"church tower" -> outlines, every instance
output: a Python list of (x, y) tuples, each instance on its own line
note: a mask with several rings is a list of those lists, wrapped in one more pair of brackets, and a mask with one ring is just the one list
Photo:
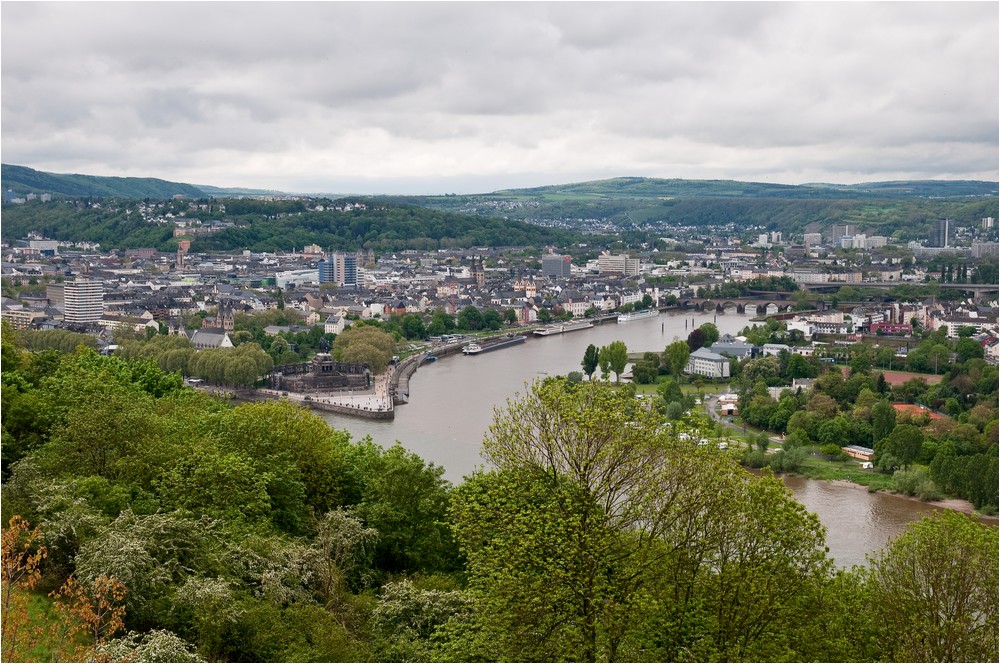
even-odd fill
[(221, 328), (228, 333), (232, 333), (234, 330), (234, 321), (233, 304), (224, 302), (219, 304), (219, 312), (218, 316)]
[(472, 275), (479, 289), (483, 289), (485, 286), (485, 272), (483, 264), (480, 260), (474, 260), (472, 267)]

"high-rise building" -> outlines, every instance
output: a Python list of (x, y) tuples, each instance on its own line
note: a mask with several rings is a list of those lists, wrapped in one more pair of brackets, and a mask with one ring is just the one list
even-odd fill
[(834, 245), (841, 245), (840, 240), (845, 237), (853, 237), (857, 232), (857, 226), (850, 224), (837, 224), (831, 227), (831, 240)]
[(977, 242), (972, 243), (971, 251), (973, 258), (997, 257), (1000, 252), (1000, 245), (994, 242), (987, 242), (985, 243)]
[(64, 286), (64, 321), (69, 324), (79, 324), (97, 321), (103, 316), (103, 285), (101, 281), (79, 278), (74, 281), (66, 282)]
[(319, 283), (336, 283), (336, 273), (334, 260), (320, 259), (317, 264), (318, 270), (318, 279)]
[(634, 259), (624, 255), (614, 255), (602, 254), (598, 259), (597, 265), (598, 269), (601, 273), (620, 273), (626, 276), (637, 276), (640, 272), (640, 263), (639, 259)]
[(542, 256), (542, 274), (547, 277), (567, 278), (571, 276), (571, 257), (567, 255), (551, 254), (547, 254)]
[(337, 282), (339, 286), (350, 287), (356, 287), (358, 284), (357, 256), (352, 253), (337, 253), (335, 257), (337, 265)]
[(928, 246), (935, 247), (949, 247), (950, 219), (939, 220), (932, 225)]
[(805, 244), (809, 246), (813, 246), (822, 244), (822, 237), (821, 233), (805, 233), (804, 238)]

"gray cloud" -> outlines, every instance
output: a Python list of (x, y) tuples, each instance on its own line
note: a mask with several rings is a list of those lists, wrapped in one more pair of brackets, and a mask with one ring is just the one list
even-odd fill
[(59, 172), (152, 176), (205, 184), (252, 186), (300, 191), (475, 191), (621, 175), (847, 182), (905, 177), (998, 179), (998, 40), (1000, 13), (997, 3), (408, 3), (15, 3), (2, 4), (0, 75), (3, 161)]

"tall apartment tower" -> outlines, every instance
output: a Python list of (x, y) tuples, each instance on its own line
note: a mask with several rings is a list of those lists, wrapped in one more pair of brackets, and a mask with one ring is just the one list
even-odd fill
[(950, 220), (947, 219), (943, 220), (939, 220), (932, 225), (929, 241), (929, 246), (943, 248), (949, 246)]
[(103, 314), (103, 286), (102, 281), (76, 278), (76, 280), (64, 283), (64, 321), (68, 324), (79, 324), (93, 322), (99, 320)]
[(336, 283), (336, 267), (335, 262), (332, 257), (329, 261), (325, 258), (318, 261), (318, 279), (319, 283)]
[(347, 287), (356, 287), (358, 284), (357, 255), (352, 253), (337, 253), (335, 256), (337, 285)]

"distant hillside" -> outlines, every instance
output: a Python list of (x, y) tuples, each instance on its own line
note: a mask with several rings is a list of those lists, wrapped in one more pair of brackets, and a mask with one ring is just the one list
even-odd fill
[(215, 208), (189, 212), (187, 200), (159, 202), (156, 214), (150, 215), (125, 201), (104, 202), (99, 206), (83, 202), (37, 201), (5, 207), (1, 230), (3, 239), (13, 241), (33, 233), (68, 242), (96, 242), (106, 249), (151, 247), (164, 251), (176, 250), (180, 238), (174, 236), (175, 225), (161, 222), (167, 213), (193, 222), (197, 217), (210, 231), (190, 236), (192, 252), (291, 251), (314, 243), (328, 250), (374, 249), (379, 251), (424, 250), (482, 247), (564, 245), (584, 241), (582, 234), (509, 220), (446, 213), (426, 208), (389, 203), (373, 204), (370, 199), (342, 199), (314, 209), (301, 200), (257, 200), (249, 198), (221, 198)]
[(826, 229), (835, 224), (855, 224), (866, 230), (903, 240), (925, 238), (934, 219), (951, 218), (960, 226), (976, 223), (984, 216), (997, 216), (998, 183), (979, 181), (909, 181), (865, 183), (850, 185), (823, 184), (793, 185), (716, 180), (691, 180), (628, 177), (464, 196), (395, 197), (391, 200), (440, 210), (557, 225), (566, 228), (606, 227), (649, 233), (668, 232), (671, 228), (733, 223), (789, 232)]
[(494, 192), (499, 195), (558, 196), (568, 195), (619, 198), (757, 198), (824, 199), (942, 197), (997, 196), (998, 183), (982, 181), (947, 181), (943, 180), (878, 182), (843, 185), (821, 183), (801, 185), (791, 185), (725, 180), (697, 180), (624, 177), (611, 179), (525, 189), (517, 189)]
[(202, 193), (201, 195), (212, 197), (247, 196), (288, 196), (288, 193), (275, 190), (256, 189), (236, 187), (234, 188), (223, 188), (207, 185), (195, 185)]
[(49, 193), (55, 196), (78, 197), (118, 197), (142, 199), (147, 198), (163, 199), (178, 195), (197, 197), (205, 196), (204, 192), (199, 188), (189, 184), (171, 182), (155, 178), (109, 177), (74, 174), (57, 174), (44, 172), (21, 166), (3, 164), (0, 168), (0, 184), (4, 193), (11, 189), (16, 195)]

